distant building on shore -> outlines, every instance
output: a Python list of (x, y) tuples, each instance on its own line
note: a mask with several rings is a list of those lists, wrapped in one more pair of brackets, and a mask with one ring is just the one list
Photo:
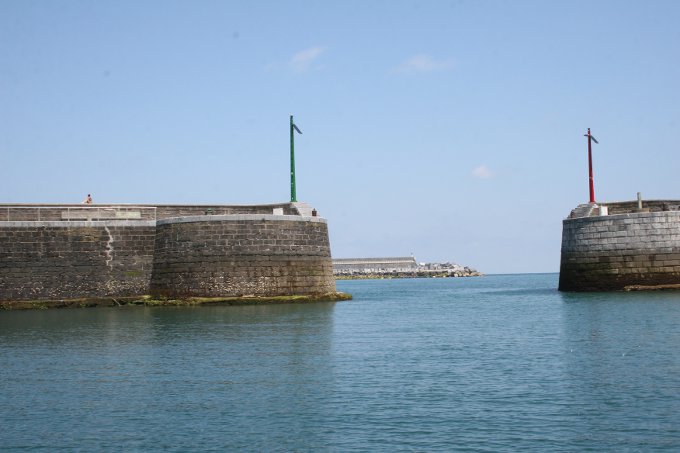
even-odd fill
[(414, 256), (409, 257), (365, 258), (355, 258), (333, 259), (333, 273), (338, 279), (389, 278), (443, 277), (458, 277), (481, 276), (479, 272), (466, 266), (448, 262), (444, 263), (418, 263)]
[(333, 270), (335, 274), (342, 273), (358, 272), (369, 273), (404, 272), (417, 271), (418, 265), (414, 257), (409, 257), (366, 258), (355, 258), (333, 259)]

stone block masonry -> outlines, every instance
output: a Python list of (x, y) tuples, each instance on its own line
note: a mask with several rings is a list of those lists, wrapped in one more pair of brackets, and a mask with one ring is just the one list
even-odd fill
[(53, 300), (88, 297), (122, 297), (146, 294), (151, 273), (155, 234), (155, 221), (64, 222), (48, 221), (40, 222), (0, 222), (0, 300)]
[(680, 285), (680, 211), (662, 211), (660, 212), (631, 212), (615, 215), (568, 218), (563, 221), (563, 229), (559, 289), (563, 291), (589, 291), (620, 290), (638, 286), (651, 287), (659, 287), (671, 285)]
[(198, 216), (158, 221), (151, 289), (151, 295), (157, 297), (274, 296), (295, 294), (300, 295), (311, 295), (335, 292), (335, 287), (326, 220), (314, 217), (303, 217), (263, 215), (237, 215), (233, 216)]
[(0, 302), (137, 297), (150, 294), (160, 297), (168, 297), (313, 296), (336, 293), (326, 219), (300, 215), (299, 207), (293, 204), (252, 206), (64, 206), (4, 205), (0, 209), (8, 217), (0, 220)]

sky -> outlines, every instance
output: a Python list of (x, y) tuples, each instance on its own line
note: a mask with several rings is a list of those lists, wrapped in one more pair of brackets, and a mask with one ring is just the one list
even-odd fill
[(96, 203), (193, 204), (263, 204), (289, 201), (289, 114), (304, 134), (296, 136), (297, 196), (327, 217), (333, 257), (415, 256), (418, 261), (461, 263), (487, 273), (558, 272), (562, 221), (578, 203), (588, 202), (586, 129), (590, 127), (599, 144), (593, 146), (596, 201), (633, 200), (640, 191), (644, 199), (680, 199), (680, 1), (355, 1), (62, 1), (0, 0), (0, 203), (78, 203), (90, 192)]

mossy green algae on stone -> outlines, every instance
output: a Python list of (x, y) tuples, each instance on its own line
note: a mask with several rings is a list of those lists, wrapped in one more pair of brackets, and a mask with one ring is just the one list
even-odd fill
[(315, 295), (265, 296), (214, 297), (162, 298), (158, 299), (147, 296), (115, 299), (109, 298), (83, 299), (24, 301), (0, 301), (0, 310), (16, 310), (76, 308), (140, 306), (151, 307), (186, 306), (198, 306), (223, 305), (228, 306), (251, 305), (286, 304), (302, 304), (322, 302), (331, 302), (352, 300), (352, 295), (340, 292)]

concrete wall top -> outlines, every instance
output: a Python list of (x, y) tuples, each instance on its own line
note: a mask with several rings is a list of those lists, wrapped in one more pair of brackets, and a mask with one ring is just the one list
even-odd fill
[(319, 217), (296, 216), (290, 215), (255, 214), (240, 214), (238, 215), (209, 215), (189, 216), (161, 219), (157, 221), (157, 225), (161, 225), (185, 223), (205, 222), (216, 221), (256, 221), (260, 220), (269, 221), (285, 221), (308, 222), (327, 223), (326, 219)]
[(45, 204), (9, 203), (0, 205), (0, 222), (19, 221), (80, 221), (111, 220), (155, 220), (176, 217), (206, 215), (268, 215), (309, 216), (313, 211), (304, 203), (282, 203), (258, 205), (170, 205), (160, 204), (156, 205), (136, 204)]
[(156, 227), (156, 221), (152, 220), (97, 220), (95, 221), (0, 221), (0, 228), (4, 228), (27, 227), (31, 228), (50, 227), (110, 227)]
[(245, 205), (231, 204), (227, 205), (217, 204), (150, 204), (128, 203), (95, 203), (91, 204), (77, 203), (0, 203), (0, 209), (8, 207), (12, 208), (17, 207), (35, 208), (38, 207), (79, 207), (83, 208), (98, 207), (123, 207), (127, 208), (134, 207), (145, 207), (149, 208), (166, 207), (197, 207), (201, 208), (214, 207), (233, 207), (237, 208), (278, 207), (289, 206), (296, 203), (285, 202), (283, 203), (261, 204), (253, 205)]
[[(665, 211), (663, 212), (634, 212), (621, 214), (607, 215), (596, 215), (588, 217), (577, 217), (567, 218), (563, 220), (563, 224), (580, 223), (596, 223), (606, 222), (607, 220), (618, 221), (622, 219), (631, 219), (631, 224), (637, 219), (647, 218), (654, 219), (676, 218), (680, 216), (680, 211)], [(623, 223), (627, 223), (624, 220)]]
[[(672, 211), (676, 211), (680, 210), (680, 200), (642, 200), (642, 204), (643, 210), (651, 212)], [(618, 214), (639, 212), (638, 207), (637, 200), (632, 201), (608, 202), (597, 203), (601, 206), (606, 206), (608, 209), (610, 214)]]
[(646, 212), (644, 213), (659, 212), (680, 211), (680, 200), (642, 200), (642, 209), (638, 209), (638, 200), (632, 201), (610, 202), (598, 202), (594, 204), (582, 204), (572, 210), (568, 218), (570, 219), (588, 217), (599, 217), (601, 208), (606, 208), (610, 216), (614, 215)]

